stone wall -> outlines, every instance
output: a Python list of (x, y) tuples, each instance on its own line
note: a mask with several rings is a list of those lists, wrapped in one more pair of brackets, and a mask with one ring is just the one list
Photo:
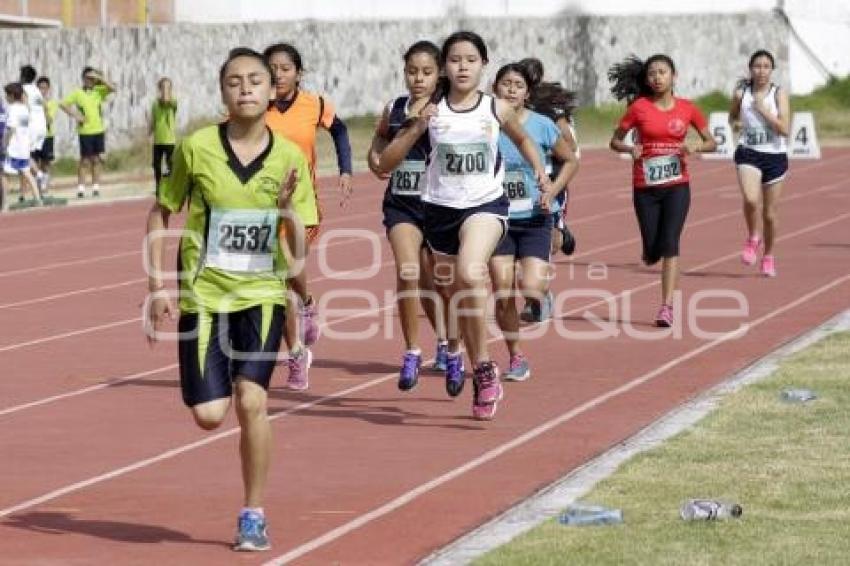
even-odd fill
[[(110, 148), (125, 147), (146, 135), (146, 118), (159, 76), (172, 76), (180, 103), (179, 122), (182, 127), (216, 116), (221, 109), (217, 80), (218, 67), (230, 48), (244, 44), (258, 49), (277, 41), (293, 42), (301, 51), (306, 66), (305, 87), (325, 93), (336, 105), (342, 117), (379, 112), (386, 100), (403, 90), (401, 55), (409, 44), (424, 37), (438, 42), (457, 28), (475, 29), (484, 37), (490, 50), (489, 79), (500, 64), (533, 54), (545, 63), (548, 78), (558, 80), (579, 92), (583, 105), (611, 101), (605, 72), (612, 63), (631, 53), (643, 56), (662, 51), (672, 56), (679, 66), (678, 92), (688, 97), (715, 90), (730, 91), (737, 77), (745, 73), (748, 54), (764, 46), (777, 56), (779, 81), (787, 82), (788, 36), (781, 22), (770, 14), (609, 17), (566, 14), (550, 19), (457, 19), (386, 22), (298, 22), (222, 25), (177, 25), (48, 30), (0, 30), (0, 49), (6, 55), (0, 63), (2, 82), (16, 79), (20, 64), (30, 63), (53, 80), (55, 95), (63, 96), (80, 83), (80, 70), (87, 64), (102, 68), (119, 89), (105, 107)], [(74, 154), (76, 145), (68, 117), (59, 116), (56, 138), (60, 154)]]

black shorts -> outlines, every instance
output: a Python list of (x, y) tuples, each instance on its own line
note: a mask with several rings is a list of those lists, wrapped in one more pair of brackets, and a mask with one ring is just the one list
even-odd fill
[(761, 172), (761, 184), (768, 185), (776, 183), (784, 179), (788, 169), (788, 158), (786, 153), (770, 153), (757, 151), (750, 148), (739, 145), (734, 154), (734, 161), (737, 167), (750, 167), (756, 169)]
[(105, 153), (105, 133), (100, 133), (98, 134), (84, 135), (80, 133), (79, 137), (80, 157), (94, 157)]
[(494, 251), (493, 256), (511, 256), (517, 259), (532, 257), (538, 258), (545, 262), (550, 262), (551, 241), (552, 237), (553, 219), (550, 213), (530, 219), (509, 220), (507, 233)]
[(384, 198), (382, 207), (383, 213), (383, 223), (388, 234), (396, 224), (407, 223), (416, 226), (420, 231), (424, 233), (424, 220), (422, 202), (418, 197), (401, 197), (387, 193)]
[(431, 251), (445, 255), (454, 256), (458, 254), (460, 246), (460, 231), (463, 224), (469, 217), (480, 214), (492, 215), (501, 221), (503, 229), (503, 238), (506, 231), (509, 206), (510, 201), (507, 196), (503, 195), (491, 201), (475, 207), (464, 209), (451, 208), (426, 202), (422, 202), (424, 220), (424, 231), (425, 239)]
[(663, 258), (679, 256), (679, 246), (680, 238), (689, 209), (690, 199), (690, 186), (686, 183), (667, 187), (652, 187), (635, 189), (633, 193), (633, 202), (639, 225), (643, 247), (643, 260), (649, 266)]
[(31, 157), (36, 160), (44, 162), (51, 162), (55, 160), (54, 151), (54, 137), (46, 137), (43, 142), (41, 149), (32, 152)]
[(232, 396), (232, 382), (237, 376), (245, 378), (267, 389), (276, 363), (276, 358), (281, 341), (284, 324), (285, 311), (283, 305), (260, 305), (231, 313), (181, 313), (178, 325), (181, 336), (179, 344), (179, 360), (182, 395), (184, 403), (190, 407), (206, 402)]

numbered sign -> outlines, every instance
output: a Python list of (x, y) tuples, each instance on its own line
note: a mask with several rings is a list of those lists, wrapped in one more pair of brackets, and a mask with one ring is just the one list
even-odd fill
[(703, 159), (732, 159), (735, 149), (732, 129), (729, 123), (729, 116), (728, 112), (711, 112), (709, 119), (709, 129), (717, 144), (717, 148), (715, 152), (711, 153), (702, 153)]
[(793, 116), (790, 136), (788, 141), (789, 145), (789, 157), (793, 159), (821, 159), (821, 153), (815, 128), (814, 118), (812, 112), (795, 112)]
[[(624, 138), (624, 142), (630, 146), (634, 146), (636, 139), (637, 133), (635, 129), (630, 129), (626, 134)], [(633, 156), (629, 153), (619, 153), (620, 159), (631, 160)]]

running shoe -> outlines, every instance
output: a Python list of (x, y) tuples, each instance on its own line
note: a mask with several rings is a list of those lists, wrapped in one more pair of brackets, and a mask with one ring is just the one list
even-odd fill
[(672, 327), (674, 321), (673, 314), (673, 309), (671, 305), (665, 305), (662, 305), (656, 317), (655, 323), (657, 327), (666, 328)]
[(520, 315), (520, 319), (525, 322), (534, 323), (540, 323), (552, 318), (553, 307), (554, 301), (554, 297), (550, 290), (540, 301), (532, 300), (527, 300), (525, 308)]
[(319, 327), (316, 321), (318, 317), (318, 311), (312, 296), (309, 301), (301, 307), (300, 311), (302, 327), (304, 334), (304, 341), (305, 345), (310, 346), (316, 343), (319, 337)]
[(398, 388), (403, 391), (407, 391), (412, 389), (417, 385), (422, 359), (421, 352), (415, 352), (407, 351), (404, 355), (398, 383)]
[(463, 390), (465, 378), (465, 371), (462, 353), (459, 352), (455, 354), (447, 353), (446, 366), (446, 371), (445, 375), (446, 379), (445, 385), (448, 395), (452, 397), (457, 397)]
[(510, 381), (524, 381), (530, 378), (531, 376), (530, 366), (526, 357), (521, 352), (510, 357), (509, 367), (508, 371), (504, 374), (504, 379)]
[(760, 241), (758, 237), (749, 237), (745, 242), (745, 244), (741, 254), (741, 260), (746, 265), (752, 265), (756, 262), (758, 249), (759, 249)]
[(305, 391), (309, 386), (308, 372), (312, 362), (312, 353), (308, 348), (303, 347), (296, 353), (291, 353), (287, 362), (289, 369), (289, 376), (285, 386), (289, 389), (296, 391)]
[(78, 188), (77, 193), (77, 198), (85, 198), (85, 190), (82, 188)]
[(499, 370), (495, 363), (491, 362), (486, 362), (481, 364), (475, 369), (473, 377), (473, 384), (474, 390), (472, 411), (474, 419), (483, 420), (489, 420), (493, 418), (497, 409), (498, 403), (503, 397), (503, 389), (499, 377)]
[(98, 197), (100, 196), (100, 192), (99, 189), (95, 188), (92, 191), (92, 196), (94, 197)]
[(761, 266), (761, 275), (768, 277), (776, 277), (777, 275), (776, 267), (775, 262), (775, 257), (772, 255), (766, 255), (762, 257)]
[(233, 550), (238, 551), (263, 551), (271, 548), (268, 538), (266, 521), (264, 516), (256, 512), (245, 510), (240, 513), (237, 525), (237, 535), (233, 546)]
[(558, 228), (562, 235), (561, 252), (568, 256), (572, 255), (575, 251), (576, 245), (576, 240), (564, 221)]
[(435, 360), (433, 366), (433, 370), (443, 372), (445, 372), (447, 368), (448, 346), (448, 342), (438, 342), (435, 356)]

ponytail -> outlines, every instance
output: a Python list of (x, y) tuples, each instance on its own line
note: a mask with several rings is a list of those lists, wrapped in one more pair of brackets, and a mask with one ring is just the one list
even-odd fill
[(573, 112), (577, 106), (577, 96), (575, 92), (566, 89), (558, 82), (542, 82), (531, 91), (531, 96), (529, 100), (530, 107), (535, 111), (548, 117), (555, 122), (562, 118), (571, 121)]

